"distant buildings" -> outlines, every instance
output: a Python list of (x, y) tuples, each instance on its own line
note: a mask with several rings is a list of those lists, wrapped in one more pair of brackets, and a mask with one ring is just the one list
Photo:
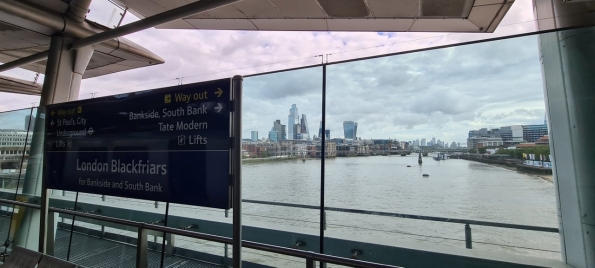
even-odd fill
[(535, 142), (544, 136), (548, 135), (548, 128), (546, 123), (538, 125), (520, 125), (506, 126), (492, 129), (482, 128), (478, 130), (469, 130), (467, 143), (468, 148), (493, 147), (497, 146), (519, 144), (525, 142)]
[(344, 121), (343, 124), (344, 131), (344, 135), (345, 139), (349, 139), (356, 140), (357, 138), (357, 126), (358, 126), (357, 122), (351, 121)]
[(525, 125), (522, 130), (523, 132), (523, 139), (528, 142), (532, 143), (537, 141), (542, 137), (548, 135), (548, 128), (546, 124), (542, 124), (538, 125)]
[(251, 140), (253, 141), (257, 141), (258, 139), (258, 131), (251, 131)]
[(425, 148), (426, 144), (426, 139), (424, 138), (422, 138), (421, 142), (421, 146), (424, 146)]

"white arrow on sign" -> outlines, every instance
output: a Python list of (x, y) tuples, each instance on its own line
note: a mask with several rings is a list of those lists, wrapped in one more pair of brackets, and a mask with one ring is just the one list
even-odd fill
[(50, 124), (52, 126), (54, 126), (54, 121), (52, 120)]
[(89, 128), (87, 132), (88, 132), (89, 135), (92, 135), (94, 132), (93, 128)]
[(217, 113), (220, 113), (223, 108), (224, 107), (220, 104), (222, 103), (218, 103), (216, 107), (214, 108)]

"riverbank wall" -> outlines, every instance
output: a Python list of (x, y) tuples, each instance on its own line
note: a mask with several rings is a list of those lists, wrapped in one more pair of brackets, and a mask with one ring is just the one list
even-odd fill
[(255, 158), (246, 158), (242, 159), (242, 162), (245, 163), (254, 163), (269, 162), (284, 161), (300, 159), (302, 157), (292, 156), (288, 156), (286, 157), (275, 157)]
[[(459, 155), (455, 158), (485, 163), (488, 164), (496, 165), (515, 170), (523, 173), (539, 175), (552, 175), (552, 169), (550, 168), (535, 166), (525, 165), (521, 163), (517, 163), (510, 161), (499, 159), (492, 159), (483, 157), (479, 157), (467, 155)], [(547, 179), (545, 180), (551, 181), (551, 179)]]

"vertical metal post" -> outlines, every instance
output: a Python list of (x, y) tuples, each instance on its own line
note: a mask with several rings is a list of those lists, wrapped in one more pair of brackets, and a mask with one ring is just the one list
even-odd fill
[(242, 85), (243, 77), (237, 75), (232, 78), (232, 96), (234, 105), (232, 130), (233, 138), (233, 148), (231, 151), (233, 183), (233, 244), (232, 246), (233, 268), (241, 268), (242, 261), (241, 256), (242, 230), (241, 211), (242, 199), (241, 161), (242, 153), (242, 141), (241, 137), (242, 133), (242, 120), (241, 116), (242, 106)]
[[(70, 260), (70, 256), (72, 241), (74, 226), (75, 221), (75, 217), (73, 214), (72, 217), (71, 227), (69, 240), (67, 253), (66, 260), (68, 261)], [(76, 211), (78, 203), (78, 199), (79, 193), (77, 190), (73, 210)]]
[(47, 234), (46, 251), (45, 254), (53, 256), (54, 255), (55, 231), (56, 233), (55, 226), (55, 214), (57, 213), (52, 212), (48, 212), (48, 216), (47, 219), (48, 223)]
[(466, 248), (471, 249), (472, 249), (472, 234), (471, 229), (469, 224), (465, 224), (465, 236)]
[(136, 268), (147, 268), (148, 266), (148, 260), (147, 255), (148, 251), (147, 246), (148, 242), (147, 241), (147, 230), (139, 227), (138, 231), (136, 259)]
[(309, 254), (306, 258), (306, 268), (314, 268), (316, 267), (315, 262), (315, 261)]
[[(326, 149), (325, 151), (326, 143), (326, 69), (327, 65), (323, 63), (322, 70), (322, 125), (322, 129), (323, 133), (321, 143), (321, 173), (320, 212), (320, 234), (319, 241), (320, 253), (324, 254), (324, 231), (326, 228), (325, 210), (324, 212), (325, 204), (325, 159)], [(325, 265), (321, 262), (321, 267)]]
[[(228, 253), (228, 244), (224, 244), (224, 265), (227, 265)], [(229, 210), (226, 209), (224, 214), (227, 219), (229, 216)]]
[[(162, 247), (160, 267), (162, 268), (164, 264), (165, 253), (166, 249), (165, 242), (166, 244), (166, 237), (167, 235), (164, 231), (162, 239)], [(169, 202), (166, 203), (165, 217), (164, 222), (164, 226), (168, 226), (169, 207)], [(168, 243), (168, 256), (171, 256), (173, 253), (173, 248), (172, 246), (170, 250), (170, 243)], [(157, 208), (157, 201), (155, 201), (156, 205)]]
[[(52, 36), (51, 38), (48, 59), (46, 65), (46, 69), (40, 102), (38, 109), (36, 120), (41, 121), (45, 118), (45, 106), (51, 103), (54, 95), (61, 55), (64, 50), (63, 36)], [(43, 171), (34, 179), (25, 180), (23, 189), (23, 193), (32, 193), (36, 192), (37, 184), (37, 180), (41, 180), (40, 207), (39, 237), (38, 252), (45, 253), (46, 242), (48, 205), (48, 195), (47, 188), (45, 184), (45, 179), (43, 179)], [(42, 154), (44, 146), (45, 122), (36, 122), (34, 129), (34, 133), (33, 137), (36, 141), (32, 141), (30, 155)], [(36, 147), (36, 152), (32, 151), (34, 146)], [(38, 163), (43, 168), (43, 163)]]

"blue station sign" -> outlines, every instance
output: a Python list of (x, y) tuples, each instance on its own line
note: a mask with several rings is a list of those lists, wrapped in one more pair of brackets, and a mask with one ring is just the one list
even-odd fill
[(48, 105), (46, 111), (46, 130), (44, 164), (44, 176), (47, 188), (192, 205), (226, 209), (230, 208), (230, 139), (231, 79), (219, 80), (65, 103)]

